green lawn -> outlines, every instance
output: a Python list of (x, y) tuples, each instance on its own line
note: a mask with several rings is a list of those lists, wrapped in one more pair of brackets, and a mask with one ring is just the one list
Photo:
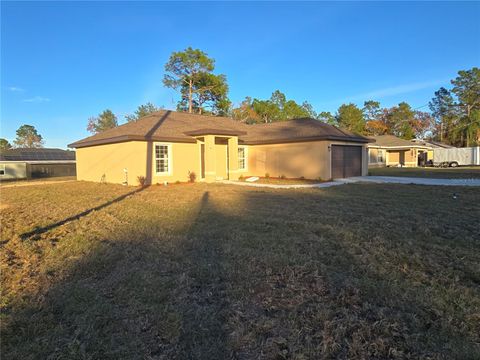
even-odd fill
[(480, 230), (478, 223), (480, 192), (477, 188), (436, 187), (384, 184), (350, 184), (324, 189), (276, 190), (214, 184), (197, 184), (182, 186), (154, 186), (143, 189), (79, 182), (1, 189), (1, 271), (2, 281), (1, 346), (3, 359), (296, 359), (344, 358), (480, 359)]
[(369, 168), (369, 175), (380, 176), (391, 176), (412, 177), (433, 178), (456, 179), (460, 178), (465, 179), (480, 178), (480, 165), (475, 167), (442, 168), (425, 167), (427, 168), (401, 168), (395, 167), (373, 168)]

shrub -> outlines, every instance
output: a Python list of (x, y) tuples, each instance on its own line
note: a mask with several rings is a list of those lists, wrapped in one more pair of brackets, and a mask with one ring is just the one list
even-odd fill
[(141, 187), (142, 185), (142, 187), (145, 186), (146, 182), (146, 180), (145, 176), (137, 176), (137, 180)]
[(298, 179), (303, 180), (305, 180), (305, 178), (306, 177), (302, 176)]
[(238, 180), (243, 181), (244, 180), (244, 176), (242, 175), (240, 175), (238, 179)]
[(287, 177), (283, 174), (281, 174), (280, 177), (280, 179), (284, 179)]
[(322, 182), (323, 181), (322, 177), (319, 177), (316, 179), (320, 182)]
[(270, 174), (267, 172), (266, 174), (265, 172), (265, 177), (266, 179), (270, 178)]
[(175, 183), (176, 184), (180, 184), (181, 183), (178, 179)]
[(196, 173), (192, 171), (189, 171), (188, 174), (189, 181), (190, 183), (194, 183), (196, 180)]

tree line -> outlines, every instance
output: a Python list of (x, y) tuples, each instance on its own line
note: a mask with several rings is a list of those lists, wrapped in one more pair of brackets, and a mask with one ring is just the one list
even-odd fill
[[(189, 47), (183, 51), (173, 52), (165, 65), (165, 74), (163, 80), (163, 85), (179, 92), (180, 98), (177, 104), (177, 111), (218, 116), (227, 116), (247, 124), (268, 123), (306, 117), (315, 119), (363, 135), (378, 135), (391, 134), (405, 139), (426, 138), (458, 146), (471, 146), (480, 144), (480, 69), (475, 67), (469, 70), (459, 71), (457, 77), (451, 81), (452, 89), (440, 88), (429, 103), (420, 108), (429, 107), (430, 112), (412, 108), (407, 102), (401, 102), (397, 105), (389, 108), (382, 107), (379, 101), (366, 100), (361, 108), (352, 103), (342, 104), (335, 113), (323, 111), (317, 113), (311, 104), (305, 101), (300, 104), (291, 99), (287, 99), (286, 95), (279, 90), (275, 90), (269, 99), (262, 99), (247, 97), (238, 105), (234, 106), (228, 97), (229, 88), (226, 75), (215, 73), (215, 60), (211, 58), (203, 51)], [(94, 134), (118, 126), (118, 118), (109, 108), (97, 115), (88, 119), (87, 130)], [(14, 146), (41, 146), (43, 141), (40, 135), (28, 124), (22, 131), (27, 135), (19, 137), (30, 140), (16, 140)], [(132, 122), (163, 108), (150, 103), (138, 106), (134, 113), (124, 117), (127, 122)], [(0, 148), (11, 146), (5, 139), (0, 139)]]
[[(467, 146), (480, 144), (480, 70), (475, 67), (470, 70), (459, 71), (457, 77), (451, 81), (452, 89), (440, 88), (434, 95), (431, 101), (422, 108), (429, 106), (430, 112), (412, 108), (407, 102), (401, 102), (397, 105), (389, 108), (382, 107), (380, 102), (372, 100), (365, 101), (362, 108), (352, 103), (342, 104), (333, 115), (331, 112), (316, 112), (311, 104), (306, 101), (300, 104), (291, 99), (287, 99), (286, 95), (279, 90), (275, 90), (269, 99), (260, 99), (247, 97), (235, 107), (228, 97), (229, 88), (225, 74), (215, 74), (215, 61), (203, 51), (189, 47), (183, 51), (173, 52), (165, 65), (164, 86), (179, 91), (180, 99), (177, 104), (177, 111), (192, 113), (231, 117), (236, 120), (247, 124), (268, 123), (306, 117), (316, 119), (362, 135), (378, 135), (391, 134), (405, 139), (426, 138), (452, 144), (456, 146)], [(111, 110), (106, 110), (97, 116), (89, 119), (88, 130), (95, 133), (118, 125), (118, 120)], [(126, 121), (133, 121), (161, 109), (150, 103), (138, 106), (134, 114), (126, 116)]]

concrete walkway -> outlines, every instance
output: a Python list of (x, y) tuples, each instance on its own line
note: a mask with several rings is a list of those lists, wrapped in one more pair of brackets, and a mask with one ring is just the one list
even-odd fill
[(372, 176), (361, 176), (359, 177), (355, 177), (343, 179), (339, 179), (329, 182), (310, 184), (265, 184), (252, 182), (230, 181), (219, 181), (220, 183), (263, 188), (286, 189), (320, 188), (326, 188), (334, 186), (352, 183), (381, 183), (404, 184), (411, 184), (441, 186), (480, 186), (480, 179), (440, 179), (424, 178), (402, 177)]
[(379, 183), (385, 183), (408, 184), (428, 185), (441, 186), (480, 186), (480, 179), (443, 179), (427, 178), (405, 177), (372, 176), (361, 176), (340, 180), (346, 183), (366, 182)]
[(334, 186), (341, 185), (348, 183), (343, 179), (333, 181), (320, 183), (306, 184), (269, 184), (250, 182), (232, 181), (224, 180), (219, 182), (225, 184), (244, 186), (253, 187), (265, 188), (284, 189), (292, 189), (315, 188), (326, 188)]

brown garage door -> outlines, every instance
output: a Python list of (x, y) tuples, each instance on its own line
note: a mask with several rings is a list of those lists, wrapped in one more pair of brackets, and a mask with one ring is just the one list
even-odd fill
[(361, 176), (362, 172), (362, 146), (356, 146), (332, 145), (331, 149), (332, 151), (332, 178), (343, 178), (355, 176)]

